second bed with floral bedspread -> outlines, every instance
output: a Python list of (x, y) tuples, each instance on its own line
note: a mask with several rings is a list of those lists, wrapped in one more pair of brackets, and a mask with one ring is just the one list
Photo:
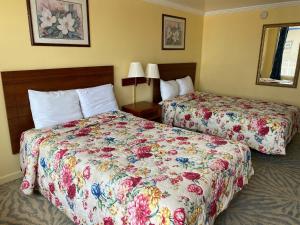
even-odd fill
[(251, 148), (255, 149), (263, 153), (270, 154), (278, 154), (282, 155), (286, 154), (286, 146), (299, 129), (300, 112), (298, 108), (294, 106), (269, 102), (245, 99), (234, 97), (220, 96), (208, 93), (197, 92), (182, 96), (169, 100), (163, 101), (163, 122), (167, 124), (217, 136), (238, 141), (247, 145)]
[(35, 187), (58, 208), (65, 213), (77, 224), (138, 224), (212, 224), (216, 216), (227, 207), (234, 194), (243, 188), (253, 173), (250, 150), (247, 146), (234, 142), (227, 141), (221, 138), (196, 133), (144, 120), (123, 112), (117, 111), (61, 125), (51, 129), (37, 130), (29, 130), (23, 134), (21, 142), (21, 164), (24, 175), (21, 189), (26, 194), (31, 194)]

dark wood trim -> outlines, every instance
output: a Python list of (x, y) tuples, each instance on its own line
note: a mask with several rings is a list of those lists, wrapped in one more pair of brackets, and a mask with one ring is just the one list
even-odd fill
[(161, 108), (159, 104), (148, 102), (143, 101), (141, 102), (137, 102), (132, 104), (126, 105), (123, 106), (122, 109), (124, 111), (132, 114), (138, 117), (139, 117), (154, 121), (159, 122), (161, 121)]
[[(174, 16), (166, 14), (162, 14), (162, 50), (185, 50), (186, 38), (186, 26), (187, 26), (186, 22), (186, 18), (182, 17)], [(185, 23), (184, 30), (184, 47), (182, 48), (168, 48), (164, 47), (164, 18), (167, 17), (171, 17), (173, 18), (180, 19), (184, 20), (184, 25)]]
[(64, 90), (90, 87), (112, 83), (114, 83), (114, 70), (113, 66), (99, 66), (95, 67), (87, 67), (73, 68), (53, 69), (37, 70), (17, 71), (1, 72), (5, 103), (9, 128), (11, 143), (13, 154), (19, 153), (19, 146), (21, 133), (34, 127), (28, 96), (28, 90), (31, 89), (39, 91), (49, 91)]
[(268, 28), (282, 27), (291, 26), (300, 26), (300, 22), (296, 22), (298, 23), (288, 23), (268, 24), (264, 24), (262, 30), (261, 42), (259, 55), (258, 62), (257, 72), (256, 81), (256, 85), (260, 85), (278, 87), (293, 88), (297, 88), (299, 76), (300, 68), (300, 45), (299, 48), (298, 55), (297, 64), (295, 72), (294, 81), (292, 85), (286, 84), (273, 83), (263, 82), (260, 81), (260, 72), (262, 64), (262, 58), (264, 49), (265, 31)]
[(171, 64), (158, 64), (159, 69), (160, 77), (159, 79), (153, 79), (153, 102), (155, 103), (159, 103), (162, 99), (161, 100), (160, 85), (160, 79), (164, 81), (180, 79), (186, 77), (186, 76), (190, 76), (193, 82), (194, 83), (195, 83), (196, 69), (197, 64), (195, 63), (175, 63)]
[(26, 0), (27, 6), (28, 18), (29, 24), (29, 28), (31, 43), (32, 46), (47, 46), (66, 47), (91, 47), (90, 36), (90, 29), (89, 10), (89, 4), (88, 0), (84, 0), (86, 1), (87, 13), (87, 26), (88, 40), (88, 44), (67, 44), (49, 43), (37, 43), (36, 41), (35, 43), (33, 31), (34, 33), (33, 26), (32, 16), (31, 9), (31, 5), (30, 0)]
[(147, 81), (145, 77), (138, 77), (136, 78), (123, 78), (122, 81), (122, 86), (128, 86), (135, 85), (139, 84), (146, 83), (146, 81)]

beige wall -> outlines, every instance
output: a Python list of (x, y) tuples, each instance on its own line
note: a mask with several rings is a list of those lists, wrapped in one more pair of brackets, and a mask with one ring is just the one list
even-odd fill
[[(202, 27), (203, 17), (182, 12), (147, 3), (141, 0), (89, 0), (90, 18), (91, 48), (57, 47), (31, 47), (28, 24), (26, 5), (25, 0), (0, 0), (0, 71), (32, 69), (104, 65), (115, 65), (115, 84), (117, 99), (120, 105), (123, 105), (132, 102), (133, 87), (121, 88), (121, 78), (126, 77), (130, 61), (140, 60), (144, 65), (149, 62), (159, 63), (178, 62), (200, 62), (201, 50)], [(12, 156), (11, 151), (3, 94), (2, 85), (1, 84), (0, 92), (0, 184), (19, 175), (19, 167), (18, 156)], [(161, 51), (161, 19), (162, 13), (186, 17), (187, 19), (186, 51)], [(137, 100), (151, 100), (152, 89), (146, 85), (140, 85), (137, 91)]]
[(300, 84), (297, 89), (262, 86), (255, 85), (262, 29), (262, 25), (266, 24), (292, 22), (300, 22), (300, 6), (277, 8), (269, 9), (269, 17), (265, 20), (261, 20), (259, 16), (262, 10), (246, 11), (220, 15), (208, 16), (204, 16), (203, 44), (202, 46), (200, 82), (200, 89), (203, 91), (208, 91), (220, 94), (270, 100), (280, 102), (288, 103), (300, 106)]

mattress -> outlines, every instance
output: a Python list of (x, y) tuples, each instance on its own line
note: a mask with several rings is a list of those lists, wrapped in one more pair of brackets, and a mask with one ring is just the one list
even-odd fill
[(286, 155), (286, 147), (294, 135), (298, 132), (299, 128), (300, 113), (299, 109), (295, 106), (264, 101), (253, 100), (234, 97), (222, 96), (209, 93), (198, 92), (163, 101), (163, 123), (187, 129), (221, 137), (241, 142), (254, 149), (266, 154), (282, 155)]
[(24, 132), (21, 139), (21, 167), (24, 174), (21, 190), (28, 195), (36, 188), (51, 202), (64, 213), (76, 224), (213, 224), (215, 217), (227, 207), (233, 196), (245, 186), (253, 173), (250, 150), (246, 145), (216, 137), (176, 128), (142, 119), (120, 111), (116, 111), (98, 115), (90, 118), (71, 122), (48, 129), (38, 130), (34, 129)]

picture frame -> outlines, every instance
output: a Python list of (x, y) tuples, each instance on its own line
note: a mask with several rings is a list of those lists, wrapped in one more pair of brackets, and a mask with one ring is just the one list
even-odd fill
[(186, 18), (168, 15), (163, 13), (162, 18), (162, 50), (185, 50), (186, 26)]
[(31, 42), (32, 46), (67, 46), (86, 47), (90, 47), (89, 17), (88, 4), (88, 0), (27, 0), (27, 6), (29, 23)]

